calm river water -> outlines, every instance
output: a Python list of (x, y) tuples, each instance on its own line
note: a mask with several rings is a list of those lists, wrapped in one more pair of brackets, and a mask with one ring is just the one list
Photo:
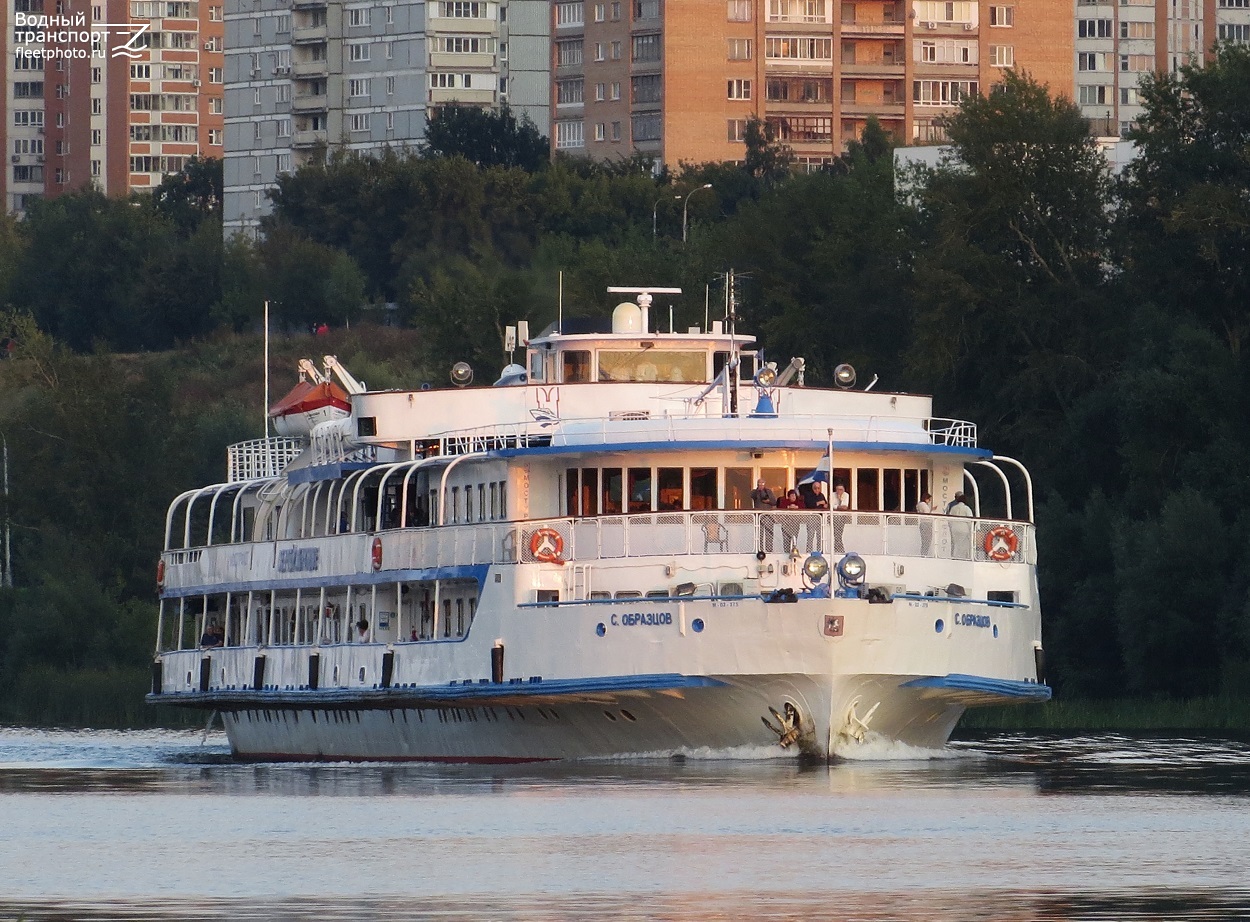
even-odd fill
[(762, 752), (737, 757), (503, 768), (233, 764), (222, 736), (196, 733), (47, 732), (0, 728), (0, 920), (456, 920), (1100, 920), (1250, 920), (1250, 743), (1209, 738), (989, 736), (960, 742), (940, 754), (870, 749), (867, 759), (807, 768)]

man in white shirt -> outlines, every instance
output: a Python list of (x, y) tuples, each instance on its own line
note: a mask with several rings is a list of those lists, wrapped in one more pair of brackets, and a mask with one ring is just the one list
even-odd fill
[[(962, 559), (971, 559), (971, 537), (972, 531), (971, 522), (953, 521), (949, 525), (953, 556)], [(965, 495), (961, 492), (955, 494), (954, 500), (948, 509), (947, 515), (956, 519), (973, 518), (973, 510), (967, 505)]]
[(830, 501), (830, 506), (831, 510), (849, 510), (850, 506), (850, 497), (844, 485), (840, 483), (835, 486), (833, 494)]

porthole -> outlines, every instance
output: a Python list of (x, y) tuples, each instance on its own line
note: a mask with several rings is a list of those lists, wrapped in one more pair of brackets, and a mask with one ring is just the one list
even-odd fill
[(339, 684), (340, 671), (340, 667), (336, 664), (333, 669), (333, 673), (332, 684), (337, 685)]
[(606, 632), (606, 628), (605, 623), (601, 622), (596, 625), (596, 632), (597, 636), (601, 637), (605, 636)]
[(617, 717), (611, 712), (605, 710), (603, 713), (608, 720), (613, 722), (617, 722)]
[(362, 684), (365, 680), (366, 672), (365, 667), (361, 666), (359, 670), (359, 680)]
[(620, 713), (624, 717), (628, 720), (632, 722), (636, 722), (637, 718), (630, 712), (626, 710), (622, 709)]
[(992, 630), (993, 636), (996, 640), (999, 636), (999, 627), (995, 624)]
[(936, 633), (942, 633), (944, 629), (944, 619), (939, 618), (934, 621), (934, 629)]
[(186, 684), (189, 688), (192, 684), (192, 672), (188, 671), (186, 675)]
[(692, 630), (696, 633), (700, 633), (704, 630), (705, 624), (702, 618), (695, 618), (691, 623)]

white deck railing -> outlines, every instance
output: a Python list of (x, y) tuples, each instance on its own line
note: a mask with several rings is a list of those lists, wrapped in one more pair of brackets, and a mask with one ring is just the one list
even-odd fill
[[(537, 531), (548, 528), (557, 535), (558, 558), (568, 564), (627, 558), (754, 554), (823, 553), (834, 558), (851, 551), (866, 557), (927, 558), (1015, 564), (1036, 563), (1035, 526), (1024, 522), (893, 513), (746, 511), (673, 512), (415, 528), (304, 539), (219, 545), (164, 553), (166, 589), (206, 589), (222, 584), (265, 583), (276, 580), (334, 577), (349, 583), (354, 575), (373, 573), (373, 540), (381, 540), (381, 570), (424, 570), (462, 566), (540, 562), (532, 546)], [(1017, 547), (1008, 559), (996, 562), (986, 551), (987, 536), (995, 527), (1009, 527)]]

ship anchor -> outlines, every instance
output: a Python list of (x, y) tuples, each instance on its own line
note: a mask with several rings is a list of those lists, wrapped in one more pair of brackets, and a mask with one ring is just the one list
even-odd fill
[(848, 707), (843, 726), (839, 731), (838, 736), (847, 740), (863, 744), (872, 718), (881, 702), (874, 704), (861, 719), (857, 712), (857, 708), (862, 698), (857, 696)]
[(772, 723), (767, 717), (761, 717), (762, 723), (777, 735), (780, 747), (784, 749), (788, 748), (799, 739), (801, 732), (801, 721), (799, 713), (794, 704), (786, 702), (783, 707), (784, 714), (769, 706), (769, 712), (776, 720), (776, 724)]

